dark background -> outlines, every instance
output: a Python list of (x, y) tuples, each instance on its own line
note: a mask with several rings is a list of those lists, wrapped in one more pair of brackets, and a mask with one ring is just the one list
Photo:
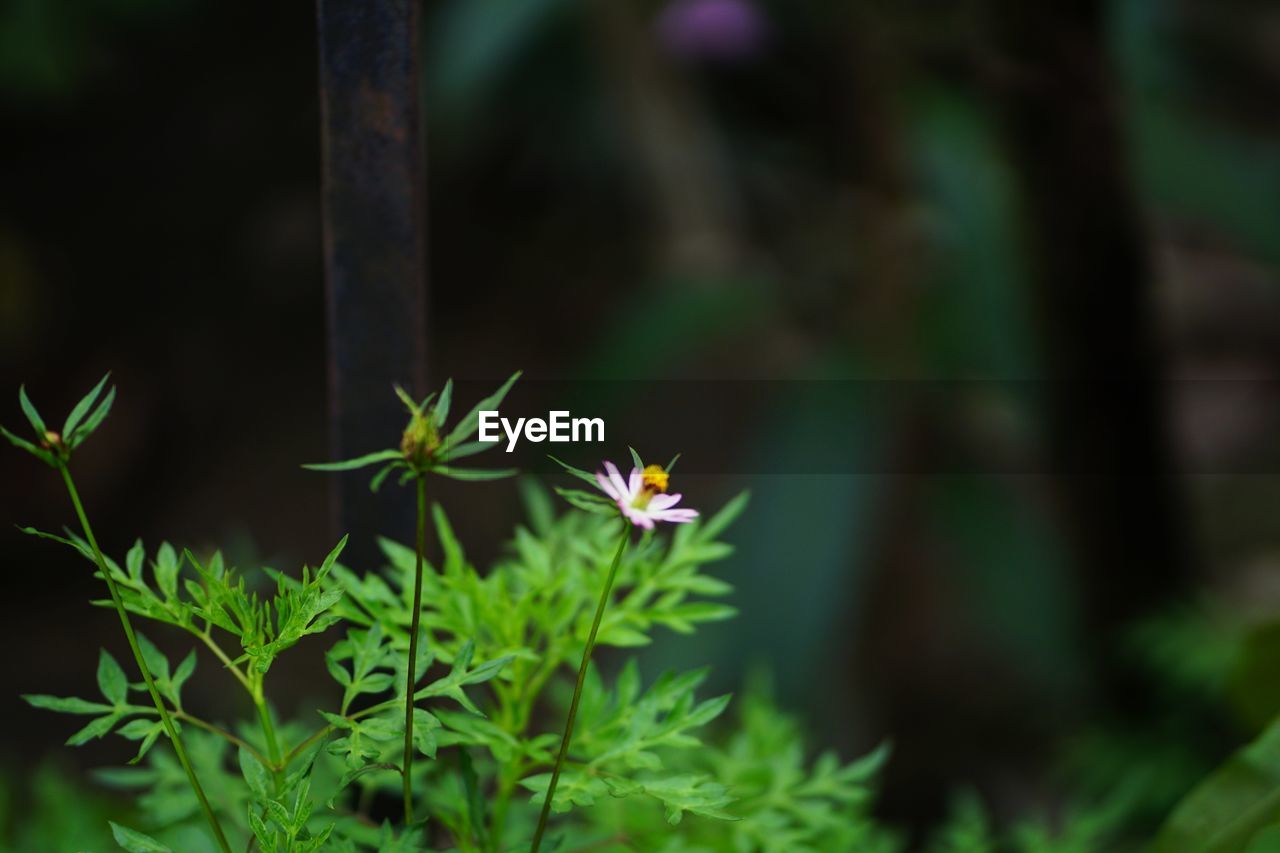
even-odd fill
[[(667, 447), (689, 409), (663, 401), (661, 380), (766, 380), (756, 410), (731, 426), (737, 462), (681, 482), (688, 503), (710, 509), (744, 486), (756, 495), (723, 575), (739, 587), (740, 619), (650, 653), (655, 662), (710, 663), (730, 688), (754, 665), (770, 666), (783, 701), (849, 757), (887, 736), (896, 742), (879, 811), (911, 831), (937, 822), (956, 786), (973, 785), (1004, 821), (1105, 793), (1124, 771), (1146, 767), (1166, 785), (1133, 820), (1138, 832), (1250, 731), (1248, 720), (1212, 698), (1171, 697), (1162, 684), (1219, 637), (1275, 613), (1279, 530), (1275, 471), (1275, 375), (1280, 362), (1280, 111), (1280, 9), (1259, 0), (861, 2), (453, 0), (424, 7), (423, 77), (429, 206), (428, 376), (466, 380), (464, 405), (518, 367), (532, 380), (527, 415), (562, 406), (558, 394), (577, 387), (584, 415), (614, 380), (648, 380), (638, 423), (665, 421), (659, 439), (611, 420), (611, 453), (630, 442), (652, 457), (724, 455), (716, 435)], [(326, 481), (297, 467), (328, 455), (316, 35), (312, 5), (156, 0), (10, 0), (0, 14), (0, 390), (25, 383), (41, 409), (59, 416), (108, 368), (121, 392), (111, 419), (75, 461), (83, 494), (106, 551), (119, 557), (138, 535), (292, 569), (331, 547)], [(46, 759), (93, 766), (122, 760), (129, 748), (114, 738), (66, 751), (67, 720), (20, 704), (18, 692), (73, 694), (92, 681), (97, 643), (120, 652), (114, 613), (85, 607), (101, 590), (72, 554), (3, 528), (3, 753), (13, 789)], [(0, 455), (0, 520), (57, 530), (71, 515), (57, 478), (14, 451)], [(438, 491), (478, 563), (491, 558), (521, 512), (514, 488), (484, 485)], [(324, 684), (319, 642), (277, 681), (288, 711)], [(907, 380), (1031, 380), (1036, 393), (1012, 396), (984, 381), (941, 408)], [(853, 390), (834, 422), (826, 380), (893, 380), (893, 406)], [(234, 715), (215, 682), (195, 680), (191, 701)], [(828, 457), (832, 476), (789, 460)], [(0, 419), (21, 426), (16, 403)]]

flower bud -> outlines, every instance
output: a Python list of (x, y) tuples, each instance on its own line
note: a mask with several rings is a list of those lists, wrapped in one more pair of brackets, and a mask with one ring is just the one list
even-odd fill
[(433, 421), (432, 412), (415, 413), (402, 436), (401, 451), (408, 462), (415, 467), (419, 467), (429, 462), (440, 445), (440, 438)]
[(41, 444), (45, 449), (61, 452), (64, 447), (62, 438), (58, 432), (46, 429)]

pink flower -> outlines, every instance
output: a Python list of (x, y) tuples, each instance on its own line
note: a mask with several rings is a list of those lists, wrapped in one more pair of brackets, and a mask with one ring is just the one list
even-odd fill
[(612, 462), (604, 461), (605, 473), (597, 472), (595, 476), (601, 489), (616, 502), (623, 515), (634, 525), (647, 529), (653, 529), (656, 522), (687, 523), (699, 515), (696, 510), (685, 508), (674, 508), (681, 498), (682, 494), (667, 494), (668, 474), (660, 465), (650, 465), (642, 469), (634, 466), (625, 482), (618, 468)]

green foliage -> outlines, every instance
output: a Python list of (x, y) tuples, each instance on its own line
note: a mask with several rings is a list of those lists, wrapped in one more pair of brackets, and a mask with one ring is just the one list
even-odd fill
[(112, 835), (108, 821), (112, 819), (133, 823), (137, 817), (128, 802), (112, 792), (87, 787), (59, 762), (46, 761), (21, 772), (8, 768), (0, 775), (0, 850), (31, 852), (73, 850), (107, 850), (112, 848)]
[[(57, 697), (46, 695), (23, 695), (23, 699), (33, 706), (65, 713), (81, 715), (95, 715), (94, 719), (67, 739), (67, 745), (80, 746), (91, 740), (100, 738), (113, 731), (129, 740), (141, 741), (138, 753), (130, 763), (136, 763), (144, 757), (164, 731), (159, 719), (146, 719), (139, 715), (157, 715), (157, 710), (152, 705), (133, 705), (126, 700), (129, 690), (145, 691), (144, 685), (130, 685), (121, 666), (106, 650), (100, 650), (97, 678), (98, 686), (106, 704), (73, 697)], [(142, 635), (137, 637), (157, 678), (157, 686), (176, 711), (181, 709), (180, 692), (182, 686), (194, 671), (195, 663), (194, 653), (188, 655), (171, 676), (167, 659)]]
[[(736, 613), (724, 600), (733, 588), (708, 570), (733, 552), (721, 537), (746, 504), (746, 496), (671, 532), (643, 531), (630, 549), (618, 550), (625, 520), (593, 491), (556, 489), (574, 508), (559, 515), (547, 491), (529, 480), (521, 484), (529, 514), (495, 564), (482, 572), (469, 561), (443, 507), (429, 513), (442, 560), (424, 561), (413, 683), (408, 683), (417, 550), (384, 539), (385, 567), (361, 573), (339, 563), (345, 538), (313, 569), (239, 571), (216, 552), (204, 560), (164, 542), (149, 555), (140, 540), (117, 562), (76, 532), (25, 531), (70, 548), (112, 583), (124, 611), (191, 639), (217, 660), (200, 677), (227, 679), (244, 690), (243, 718), (226, 725), (184, 705), (183, 690), (197, 672), (197, 648), (172, 661), (146, 636), (136, 632), (136, 663), (154, 678), (156, 705), (134, 700), (146, 691), (107, 650), (99, 651), (93, 698), (25, 695), (32, 706), (87, 719), (66, 740), (74, 747), (113, 733), (138, 745), (129, 765), (96, 772), (98, 783), (129, 795), (137, 808), (91, 838), (71, 822), (66, 830), (73, 846), (100, 846), (108, 835), (126, 851), (214, 850), (191, 779), (197, 775), (222, 825), (261, 851), (414, 850), (442, 845), (477, 851), (518, 849), (527, 843), (548, 790), (571, 688), (614, 557), (620, 558), (599, 627), (598, 644), (623, 650), (648, 645), (659, 631), (686, 634)], [(798, 724), (757, 684), (738, 705), (734, 725), (722, 721), (731, 697), (700, 695), (706, 669), (646, 678), (634, 658), (616, 668), (587, 667), (568, 755), (552, 801), (551, 843), (664, 851), (897, 851), (904, 842), (871, 815), (877, 776), (889, 755), (885, 745), (848, 764), (830, 753), (811, 754)], [(1154, 762), (1145, 746), (1103, 773), (1110, 792), (1089, 808), (1066, 807), (1051, 820), (997, 828), (975, 796), (961, 797), (928, 846), (938, 852), (1115, 850), (1133, 816), (1171, 799), (1187, 771)], [(1142, 625), (1132, 645), (1171, 703), (1199, 707), (1231, 699), (1245, 721), (1275, 714), (1273, 625), (1239, 633), (1182, 613)], [(1280, 724), (1275, 723), (1186, 796), (1156, 839), (1158, 850), (1265, 851), (1280, 838)], [(480, 409), (497, 406), (514, 377), (444, 434), (453, 388), (418, 402), (400, 392), (411, 419), (402, 448), (320, 467), (342, 471), (382, 463), (377, 480), (394, 471), (483, 479), (508, 473), (456, 469), (447, 463), (488, 449), (472, 437)], [(332, 705), (279, 722), (268, 699), (267, 678), (285, 652), (320, 634), (333, 640), (323, 658), (335, 686)], [(114, 399), (103, 380), (75, 407), (56, 436), (24, 392), (19, 402), (40, 444), (6, 433), (14, 444), (65, 472), (71, 453), (103, 421)], [(370, 820), (370, 803), (399, 795), (406, 776), (426, 819), (404, 826)], [(190, 773), (162, 737), (161, 706), (187, 745)], [(61, 848), (56, 823), (39, 824), (43, 849)], [(595, 486), (594, 474), (562, 463), (569, 474)], [(412, 703), (412, 729), (405, 738), (406, 703)], [(1128, 756), (1112, 739), (1103, 751)]]
[(901, 849), (898, 840), (870, 816), (875, 777), (889, 756), (886, 745), (847, 765), (829, 751), (811, 759), (797, 721), (779, 710), (762, 681), (751, 688), (739, 706), (739, 722), (728, 739), (719, 745), (705, 744), (682, 751), (669, 762), (674, 778), (687, 787), (682, 795), (720, 795), (712, 814), (726, 820), (685, 822), (679, 835), (671, 832), (672, 806), (666, 801), (663, 813), (625, 805), (583, 812), (584, 833), (607, 833), (623, 839), (634, 849), (673, 851), (812, 851), (844, 850), (889, 851)]
[[(97, 772), (99, 783), (132, 796), (138, 811), (110, 824), (110, 835), (122, 849), (141, 851), (213, 849), (191, 779), (194, 773), (231, 838), (263, 851), (404, 850), (447, 844), (462, 850), (507, 850), (527, 844), (547, 790), (569, 692), (623, 528), (617, 513), (557, 512), (547, 493), (531, 481), (522, 485), (530, 513), (497, 563), (482, 573), (468, 560), (442, 507), (432, 507), (431, 518), (443, 560), (426, 564), (413, 684), (407, 682), (418, 552), (384, 540), (385, 569), (361, 574), (339, 563), (345, 538), (314, 569), (241, 571), (216, 552), (203, 560), (163, 542), (150, 555), (139, 540), (120, 561), (96, 554), (96, 546), (78, 534), (26, 531), (73, 549), (110, 581), (125, 611), (193, 641), (220, 664), (200, 673), (243, 688), (243, 719), (228, 724), (203, 718), (183, 702), (183, 688), (197, 673), (195, 648), (174, 663), (142, 633), (136, 633), (137, 661), (151, 673), (162, 706), (181, 733), (192, 772), (164, 742), (159, 708), (130, 700), (145, 691), (105, 649), (99, 653), (96, 698), (25, 695), (32, 706), (90, 719), (67, 739), (74, 746), (114, 733), (139, 745), (129, 765)], [(883, 748), (850, 765), (826, 754), (808, 762), (797, 726), (758, 694), (746, 702), (740, 730), (719, 747), (709, 740), (731, 697), (699, 695), (707, 670), (643, 677), (636, 660), (627, 660), (611, 679), (592, 666), (584, 678), (576, 730), (552, 807), (558, 815), (552, 834), (568, 831), (589, 840), (608, 822), (626, 824), (643, 849), (878, 849), (892, 842), (867, 816), (872, 778), (886, 757)], [(647, 645), (659, 630), (686, 634), (736, 612), (722, 601), (732, 587), (706, 570), (733, 551), (720, 537), (745, 505), (745, 496), (667, 536), (646, 530), (620, 561), (597, 638), (601, 645), (624, 649)], [(412, 419), (402, 448), (321, 467), (341, 471), (383, 462), (386, 469), (478, 480), (506, 472), (466, 471), (444, 463), (487, 449), (472, 441), (480, 410), (497, 406), (516, 376), (444, 433), (453, 387), (419, 402), (399, 391)], [(321, 634), (334, 636), (324, 659), (336, 693), (332, 706), (290, 721), (278, 722), (268, 700), (267, 679), (285, 652)], [(57, 466), (99, 424), (112, 403), (101, 382), (72, 412), (63, 429), (67, 440), (33, 448)], [(369, 820), (369, 803), (399, 794), (406, 773), (427, 820), (401, 827)], [(20, 400), (37, 434), (47, 427), (23, 391)], [(406, 703), (412, 701), (412, 728), (404, 754)]]
[(953, 798), (949, 818), (935, 834), (930, 847), (932, 853), (996, 853), (997, 843), (991, 821), (981, 801), (974, 792), (966, 791)]
[[(729, 702), (728, 695), (696, 704), (693, 690), (705, 679), (705, 670), (678, 675), (664, 674), (649, 688), (641, 692), (639, 671), (633, 659), (622, 671), (613, 690), (607, 692), (594, 670), (588, 671), (570, 757), (573, 762), (563, 774), (551, 808), (561, 814), (576, 806), (589, 806), (606, 795), (618, 798), (641, 795), (651, 796), (663, 804), (668, 822), (678, 824), (685, 812), (723, 819), (732, 817), (725, 809), (733, 799), (726, 788), (707, 775), (663, 773), (663, 751), (700, 746), (700, 740), (691, 732), (717, 718)], [(524, 778), (521, 784), (535, 793), (534, 802), (543, 802), (551, 773), (542, 773)]]

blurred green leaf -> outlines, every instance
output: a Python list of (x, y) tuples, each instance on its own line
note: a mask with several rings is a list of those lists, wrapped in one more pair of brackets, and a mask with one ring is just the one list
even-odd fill
[(115, 840), (121, 848), (132, 853), (172, 853), (171, 848), (142, 833), (111, 821), (110, 826)]
[(378, 463), (383, 462), (403, 459), (402, 453), (398, 450), (387, 449), (373, 452), (348, 460), (329, 463), (310, 463), (302, 465), (304, 469), (329, 472), (354, 470)]
[(1195, 850), (1204, 853), (1227, 853), (1244, 849), (1255, 835), (1273, 823), (1280, 822), (1280, 721), (1273, 723), (1253, 742), (1239, 751), (1217, 770), (1193, 789), (1176, 807), (1159, 832), (1153, 848), (1160, 853)]
[(19, 393), (19, 400), (21, 409), (31, 425), (36, 435), (42, 438), (48, 430), (43, 420), (35, 407), (28, 397), (25, 391), (25, 386), (20, 386)]

